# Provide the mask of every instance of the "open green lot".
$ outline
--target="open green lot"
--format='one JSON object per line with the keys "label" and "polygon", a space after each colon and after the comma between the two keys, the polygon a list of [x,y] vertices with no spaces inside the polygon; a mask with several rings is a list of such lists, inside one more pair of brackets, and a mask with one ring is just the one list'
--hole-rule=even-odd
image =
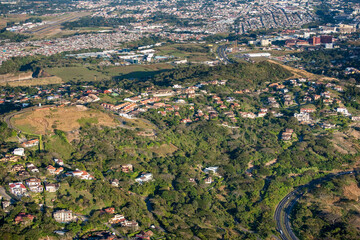
{"label": "open green lot", "polygon": [[174,57],[183,59],[185,58],[189,60],[190,61],[210,61],[215,59],[215,55],[212,54],[213,48],[214,47],[207,44],[187,43],[185,44],[176,44],[166,45],[159,47],[156,48],[157,52],[158,50],[158,55],[165,55],[174,56]]}
{"label": "open green lot", "polygon": [[118,66],[112,66],[108,67],[100,68],[94,65],[84,66],[67,67],[53,68],[48,68],[44,70],[51,74],[61,78],[64,82],[73,81],[77,82],[80,81],[96,81],[109,80],[113,77],[119,76],[121,78],[140,78],[154,75],[161,72],[161,71],[165,71],[173,68],[173,66],[169,64],[159,63],[160,64],[142,65]]}

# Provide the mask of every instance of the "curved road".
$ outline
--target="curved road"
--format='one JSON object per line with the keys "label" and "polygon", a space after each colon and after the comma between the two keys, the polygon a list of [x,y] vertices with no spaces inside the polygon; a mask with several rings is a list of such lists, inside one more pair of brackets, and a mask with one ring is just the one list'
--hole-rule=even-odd
{"label": "curved road", "polygon": [[343,175],[353,174],[356,171],[348,171],[344,172],[340,172],[335,174],[329,174],[321,178],[312,181],[305,185],[299,187],[287,195],[281,200],[276,209],[274,217],[277,225],[277,229],[280,233],[281,239],[286,240],[298,240],[298,239],[292,230],[290,224],[290,214],[292,209],[300,197],[302,197],[306,191],[304,190],[312,188],[316,185],[330,180],[335,177]]}

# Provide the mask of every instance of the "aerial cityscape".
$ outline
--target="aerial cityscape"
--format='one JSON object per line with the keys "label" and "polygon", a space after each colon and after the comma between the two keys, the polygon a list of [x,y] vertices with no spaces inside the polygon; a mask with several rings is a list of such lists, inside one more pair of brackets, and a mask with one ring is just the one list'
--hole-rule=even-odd
{"label": "aerial cityscape", "polygon": [[360,239],[360,0],[145,0],[90,0],[86,1],[66,0],[0,0],[0,239],[45,239],[133,240],[142,239],[250,239],[255,240]]}

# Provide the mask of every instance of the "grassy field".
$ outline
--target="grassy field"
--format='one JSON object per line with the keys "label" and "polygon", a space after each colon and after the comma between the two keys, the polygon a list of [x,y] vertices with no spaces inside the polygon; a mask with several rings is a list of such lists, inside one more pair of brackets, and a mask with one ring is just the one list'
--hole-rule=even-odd
{"label": "grassy field", "polygon": [[0,16],[0,28],[2,28],[6,27],[7,22],[17,22],[24,21],[29,18],[30,18],[30,16],[26,14],[20,14],[16,15],[10,14],[5,17],[4,16]]}
{"label": "grassy field", "polygon": [[158,55],[165,55],[174,56],[174,57],[183,59],[185,58],[189,60],[190,61],[208,61],[216,59],[210,54],[208,46],[205,44],[195,44],[189,43],[187,44],[175,44],[158,47],[155,49],[158,51]]}
{"label": "grassy field", "polygon": [[62,159],[67,159],[71,158],[71,154],[74,150],[73,146],[69,143],[57,135],[54,135],[50,137],[43,141],[46,143],[44,143],[46,151],[51,152],[55,152],[60,155]]}
{"label": "grassy field", "polygon": [[0,86],[4,86],[7,84],[12,87],[23,86],[29,86],[46,85],[55,84],[59,84],[63,82],[62,79],[56,76],[51,76],[53,77],[38,78],[30,79],[26,80],[9,82],[5,83],[0,83]]}
{"label": "grassy field", "polygon": [[105,113],[87,108],[83,106],[73,106],[69,107],[60,107],[52,109],[48,108],[39,109],[31,112],[28,112],[14,116],[11,120],[14,125],[21,130],[25,132],[42,135],[53,133],[54,129],[57,129],[62,131],[67,132],[73,131],[78,129],[84,124],[89,123],[93,123],[97,125],[102,125],[106,126],[115,127],[119,125],[116,120]]}
{"label": "grassy field", "polygon": [[[64,195],[69,194],[73,196],[72,198],[75,199],[79,197],[80,196],[82,196],[89,200],[91,201],[89,202],[93,202],[94,199],[91,193],[87,190],[83,190],[75,189],[69,186],[69,184],[63,182],[59,190],[60,193]],[[78,210],[84,214],[89,214],[92,210],[99,209],[106,207],[105,203],[102,201],[97,201],[96,204],[91,204],[91,207],[85,208],[78,206],[79,208]]]}
{"label": "grassy field", "polygon": [[172,144],[164,144],[160,146],[155,146],[150,148],[150,150],[154,153],[158,154],[159,156],[164,157],[168,155],[173,155],[171,154],[178,150],[178,148]]}
{"label": "grassy field", "polygon": [[134,129],[135,128],[146,130],[156,129],[156,126],[151,124],[144,120],[139,118],[140,119],[129,119],[121,117],[116,116],[116,118],[125,124],[125,126],[130,127]]}
{"label": "grassy field", "polygon": [[105,80],[109,80],[111,77],[99,71],[93,70],[87,67],[83,66],[78,66],[80,67],[67,67],[53,68],[49,68],[45,69],[45,71],[60,78],[65,82],[72,81],[84,81]]}
{"label": "grassy field", "polygon": [[60,78],[65,82],[72,81],[96,81],[109,80],[113,77],[118,76],[121,78],[140,78],[154,75],[161,72],[161,71],[165,71],[173,68],[173,66],[169,64],[165,64],[161,63],[162,64],[140,65],[118,66],[114,66],[108,67],[103,70],[97,69],[94,67],[82,66],[72,67],[50,68],[45,69],[45,71]]}

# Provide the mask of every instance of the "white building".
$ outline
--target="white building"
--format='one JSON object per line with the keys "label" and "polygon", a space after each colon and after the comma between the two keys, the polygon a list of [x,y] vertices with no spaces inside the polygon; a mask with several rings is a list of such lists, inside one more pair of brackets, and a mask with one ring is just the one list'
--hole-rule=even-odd
{"label": "white building", "polygon": [[14,148],[13,154],[17,156],[25,156],[24,152],[24,148],[16,148],[15,150]]}
{"label": "white building", "polygon": [[264,47],[271,45],[271,40],[267,39],[263,39],[260,41],[260,45]]}
{"label": "white building", "polygon": [[52,183],[45,183],[45,190],[48,192],[55,192],[59,189],[60,185],[59,183],[54,184]]}
{"label": "white building", "polygon": [[54,159],[55,164],[60,165],[58,166],[63,166],[64,164],[64,163],[62,159]]}
{"label": "white building", "polygon": [[9,183],[10,192],[15,195],[19,197],[24,196],[22,195],[26,195],[27,191],[26,187],[24,186],[22,182],[17,182],[13,183]]}
{"label": "white building", "polygon": [[153,179],[153,175],[150,173],[143,173],[145,174],[141,174],[141,176],[135,179],[136,182],[141,183],[151,181]]}
{"label": "white building", "polygon": [[64,210],[59,210],[53,213],[54,220],[60,223],[68,223],[73,221],[74,219],[74,217],[72,211],[62,209]]}
{"label": "white building", "polygon": [[246,54],[243,56],[251,58],[260,57],[269,57],[272,55],[269,53],[250,53]]}
{"label": "white building", "polygon": [[43,188],[44,189],[42,185],[41,180],[37,178],[28,178],[30,179],[26,180],[26,184],[31,192],[35,192],[40,193],[38,192],[43,192]]}
{"label": "white building", "polygon": [[295,112],[294,117],[297,118],[298,121],[303,122],[307,122],[311,120],[310,115],[309,113],[305,112],[301,113],[298,113],[300,114],[296,113]]}
{"label": "white building", "polygon": [[346,108],[337,108],[336,110],[337,112],[342,114],[346,116],[351,115]]}
{"label": "white building", "polygon": [[215,175],[217,173],[218,167],[219,166],[214,166],[216,167],[208,167],[203,170],[205,173],[213,172]]}

